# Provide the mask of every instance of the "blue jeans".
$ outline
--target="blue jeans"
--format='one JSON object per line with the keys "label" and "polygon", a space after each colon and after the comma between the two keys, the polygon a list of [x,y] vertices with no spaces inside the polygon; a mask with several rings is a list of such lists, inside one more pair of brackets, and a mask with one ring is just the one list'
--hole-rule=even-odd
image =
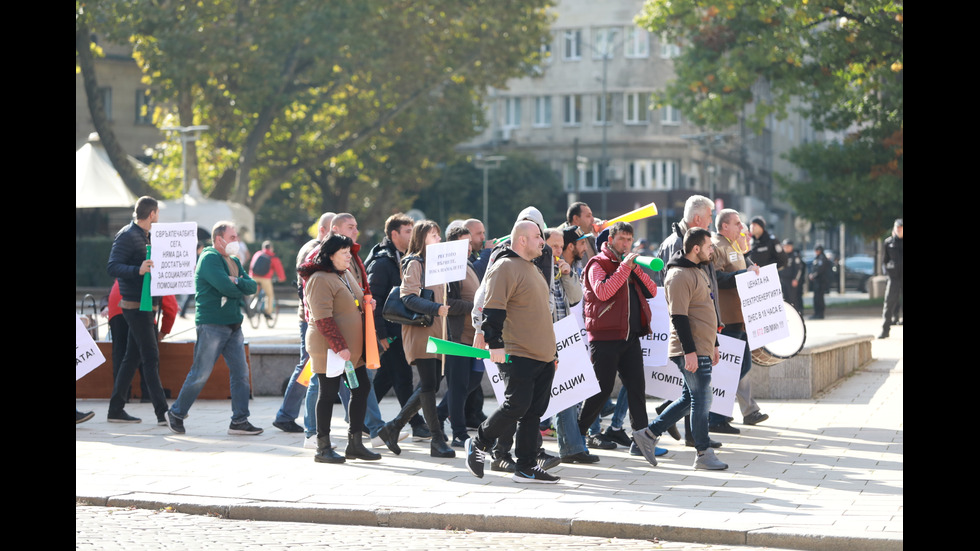
{"label": "blue jeans", "polygon": [[246,421],[249,415],[248,403],[250,392],[248,364],[245,355],[243,334],[240,325],[235,328],[225,325],[204,324],[197,326],[197,341],[195,345],[193,363],[177,398],[170,408],[171,413],[176,417],[182,419],[186,418],[189,410],[208,381],[219,355],[223,356],[229,369],[232,412],[232,424]]}
{"label": "blue jeans", "polygon": [[310,437],[315,435],[317,431],[316,418],[316,406],[319,394],[319,383],[316,376],[310,378],[310,383],[306,390],[304,421],[304,425],[306,429],[306,437]]}
{"label": "blue jeans", "polygon": [[[372,438],[376,436],[385,423],[381,416],[379,405],[373,390],[373,385],[369,385],[366,400],[366,413],[363,423]],[[345,421],[349,423],[349,417],[348,413],[351,394],[349,389],[345,385],[341,384],[338,393],[345,409]],[[373,381],[377,370],[365,368],[367,372],[368,380]]]}
{"label": "blue jeans", "polygon": [[559,453],[560,457],[564,457],[587,451],[584,438],[579,432],[578,425],[578,418],[580,405],[576,404],[558,413],[555,417],[555,426],[559,448]]}
{"label": "blue jeans", "polygon": [[[301,404],[303,403],[308,388],[298,383],[297,379],[302,371],[309,356],[306,350],[305,343],[305,336],[308,326],[308,322],[302,321],[300,324],[300,334],[301,338],[300,347],[300,362],[295,368],[291,376],[285,392],[283,402],[276,416],[275,422],[284,422],[293,421],[298,417]],[[311,376],[311,380],[315,378]]]}
{"label": "blue jeans", "polygon": [[623,426],[623,422],[628,411],[628,407],[627,390],[625,386],[622,386],[618,396],[610,424],[610,428],[616,430],[621,430]]}
{"label": "blue jeans", "polygon": [[684,356],[677,356],[669,358],[679,369],[684,379],[684,385],[681,399],[673,401],[648,427],[657,437],[690,412],[692,429],[695,447],[698,451],[703,451],[709,448],[708,423],[708,413],[712,399],[711,378],[712,366],[710,357],[704,356],[697,356],[698,368],[695,373],[691,373],[684,369]]}

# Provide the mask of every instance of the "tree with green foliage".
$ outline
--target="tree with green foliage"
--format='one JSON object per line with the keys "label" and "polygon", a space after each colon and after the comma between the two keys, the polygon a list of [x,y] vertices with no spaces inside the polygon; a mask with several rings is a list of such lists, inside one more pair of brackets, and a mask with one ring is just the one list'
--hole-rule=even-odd
{"label": "tree with green foliage", "polygon": [[636,22],[682,48],[674,63],[676,77],[657,100],[681,109],[690,122],[716,130],[732,126],[741,120],[758,132],[770,116],[782,120],[793,107],[810,119],[815,129],[847,133],[842,144],[807,144],[789,153],[788,159],[802,169],[811,181],[797,181],[782,177],[784,192],[799,214],[815,222],[856,224],[860,232],[871,224],[862,221],[871,211],[883,208],[876,198],[890,197],[885,220],[901,215],[902,191],[903,75],[903,2],[885,0],[648,0]]}
{"label": "tree with green foliage", "polygon": [[550,0],[414,1],[369,0],[330,2],[315,0],[186,3],[169,0],[102,0],[93,7],[100,13],[98,30],[116,42],[128,40],[158,103],[175,106],[172,123],[183,126],[205,124],[211,127],[195,145],[203,190],[212,198],[239,201],[257,212],[286,186],[306,197],[300,201],[310,206],[321,198],[316,210],[369,212],[400,208],[431,179],[431,167],[446,158],[453,145],[473,135],[475,126],[482,122],[480,108],[485,90],[529,71],[548,32]]}
{"label": "tree with green foliage", "polygon": [[[558,226],[564,219],[567,201],[559,175],[547,165],[526,154],[508,154],[507,158],[501,162],[499,168],[488,171],[488,220],[483,220],[488,228],[488,238],[499,237],[509,234],[520,211],[529,206],[538,207],[547,225]],[[428,216],[444,225],[454,219],[482,218],[483,206],[483,171],[475,166],[472,158],[460,158],[444,167],[432,186],[423,191],[413,205]]]}

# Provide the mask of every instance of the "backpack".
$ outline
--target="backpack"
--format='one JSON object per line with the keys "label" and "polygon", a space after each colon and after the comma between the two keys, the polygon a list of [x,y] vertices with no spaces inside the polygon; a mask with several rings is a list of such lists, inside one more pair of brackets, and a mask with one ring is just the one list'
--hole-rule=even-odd
{"label": "backpack", "polygon": [[253,264],[252,269],[253,276],[266,277],[271,272],[271,258],[269,255],[262,253],[258,257]]}

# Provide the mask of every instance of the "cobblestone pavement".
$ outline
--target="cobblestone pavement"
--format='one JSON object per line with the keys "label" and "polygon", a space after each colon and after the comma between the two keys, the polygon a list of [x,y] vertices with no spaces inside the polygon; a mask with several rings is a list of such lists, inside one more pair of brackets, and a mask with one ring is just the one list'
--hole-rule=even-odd
{"label": "cobblestone pavement", "polygon": [[754,551],[773,548],[700,544],[681,542],[495,532],[477,532],[469,530],[432,530],[286,522],[252,521],[224,519],[215,516],[193,515],[157,510],[86,506],[76,506],[76,549],[105,551],[120,550],[130,551],[141,548],[214,550],[231,551],[242,549],[286,550],[307,547],[356,550],[369,549],[397,549],[401,551],[482,550],[507,551],[519,549],[523,551],[571,551],[581,549],[601,551],[677,550]]}

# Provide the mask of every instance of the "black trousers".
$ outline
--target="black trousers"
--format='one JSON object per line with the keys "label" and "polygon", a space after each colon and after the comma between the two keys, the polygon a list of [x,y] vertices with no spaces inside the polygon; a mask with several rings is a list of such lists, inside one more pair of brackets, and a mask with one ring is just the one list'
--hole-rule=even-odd
{"label": "black trousers", "polygon": [[141,311],[137,309],[123,309],[123,315],[129,327],[129,338],[125,356],[115,379],[108,410],[109,415],[116,415],[123,411],[135,373],[142,363],[141,379],[146,381],[147,389],[157,417],[162,418],[168,407],[159,374],[159,353],[154,313]]}
{"label": "black trousers", "polygon": [[511,356],[511,364],[497,364],[505,386],[505,400],[479,427],[475,443],[480,448],[486,450],[498,438],[511,436],[516,423],[516,462],[519,468],[528,468],[535,465],[538,448],[540,418],[547,408],[550,400],[555,368],[554,361],[544,362],[522,357]]}
{"label": "black trousers", "polygon": [[[317,432],[317,438],[329,437],[333,406],[336,400],[343,375],[335,377],[328,377],[324,374],[316,374],[319,390],[315,409]],[[365,431],[364,422],[367,406],[366,401],[371,387],[365,366],[354,369],[359,384],[357,388],[351,390],[351,397],[348,408],[349,425],[351,432],[357,434]]]}
{"label": "black trousers", "polygon": [[582,435],[586,434],[588,429],[599,415],[605,402],[610,396],[614,387],[617,372],[627,393],[631,425],[634,431],[645,428],[648,424],[648,415],[646,409],[645,384],[641,343],[639,337],[635,335],[621,341],[593,341],[589,344],[592,363],[600,386],[600,392],[586,400],[579,416],[579,428]]}

